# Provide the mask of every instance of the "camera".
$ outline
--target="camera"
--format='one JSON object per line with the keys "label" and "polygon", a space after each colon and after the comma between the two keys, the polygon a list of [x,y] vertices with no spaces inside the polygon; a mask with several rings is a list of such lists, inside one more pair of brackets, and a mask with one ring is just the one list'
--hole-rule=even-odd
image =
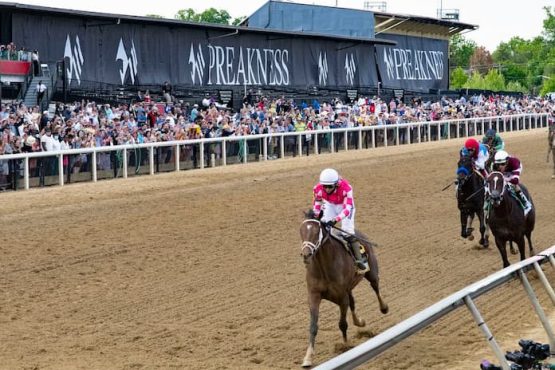
{"label": "camera", "polygon": [[535,342],[531,340],[526,340],[522,339],[518,342],[522,350],[523,353],[528,354],[533,357],[537,360],[544,360],[550,357],[550,346],[547,344],[543,344]]}
{"label": "camera", "polygon": [[520,365],[522,369],[529,369],[533,367],[536,362],[536,358],[528,354],[524,353],[520,351],[516,351],[512,352],[508,352],[505,354],[505,358],[510,361],[516,363],[514,364]]}

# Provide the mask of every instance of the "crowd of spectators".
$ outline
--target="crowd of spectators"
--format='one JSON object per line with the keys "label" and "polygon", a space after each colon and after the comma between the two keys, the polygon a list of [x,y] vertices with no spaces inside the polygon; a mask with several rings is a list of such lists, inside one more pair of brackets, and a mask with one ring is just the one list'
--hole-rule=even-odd
{"label": "crowd of spectators", "polygon": [[383,125],[528,113],[555,112],[555,102],[543,98],[475,95],[468,98],[450,99],[445,97],[436,102],[425,102],[417,98],[408,105],[394,98],[388,102],[376,97],[359,99],[347,105],[336,98],[325,102],[314,100],[310,102],[299,102],[283,97],[274,100],[261,96],[246,95],[241,110],[235,111],[217,103],[214,99],[204,99],[200,104],[178,103],[154,103],[147,91],[138,102],[113,106],[109,104],[98,104],[92,101],[82,101],[71,104],[57,104],[54,112],[41,111],[36,107],[27,107],[22,104],[14,105],[3,105],[0,109],[0,155],[23,152],[54,151],[66,149],[179,140],[300,131],[323,130],[360,126]]}

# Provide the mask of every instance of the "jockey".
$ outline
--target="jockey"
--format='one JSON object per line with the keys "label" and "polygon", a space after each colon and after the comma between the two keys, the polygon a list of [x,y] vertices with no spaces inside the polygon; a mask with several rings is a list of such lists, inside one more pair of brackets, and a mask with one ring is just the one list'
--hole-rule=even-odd
{"label": "jockey", "polygon": [[484,179],[488,176],[487,172],[485,168],[489,155],[487,145],[481,144],[474,138],[470,138],[465,141],[464,147],[460,151],[461,156],[469,156],[472,158],[475,169],[478,170]]}
{"label": "jockey", "polygon": [[519,185],[520,181],[520,175],[522,171],[522,165],[520,161],[517,157],[511,156],[504,150],[500,150],[495,154],[494,161],[494,170],[503,173],[505,180],[514,187],[515,192],[519,199],[524,209],[525,216],[529,213],[532,208],[532,204],[521,190]]}
{"label": "jockey", "polygon": [[340,222],[343,231],[353,235],[347,235],[345,238],[349,243],[356,259],[356,265],[359,270],[358,273],[363,274],[369,270],[368,262],[361,255],[359,242],[354,235],[355,233],[355,209],[353,197],[353,189],[347,180],[340,177],[336,170],[329,168],[323,170],[320,175],[318,184],[313,189],[313,210],[315,215],[325,224],[330,227]]}
{"label": "jockey", "polygon": [[487,145],[492,152],[496,152],[500,150],[504,150],[504,142],[502,138],[498,135],[494,129],[489,129],[486,133],[482,140],[482,144],[483,144]]}

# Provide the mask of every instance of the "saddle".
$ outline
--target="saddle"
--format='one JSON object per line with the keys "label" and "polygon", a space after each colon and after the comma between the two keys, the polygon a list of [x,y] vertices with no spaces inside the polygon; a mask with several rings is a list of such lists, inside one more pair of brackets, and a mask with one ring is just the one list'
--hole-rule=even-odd
{"label": "saddle", "polygon": [[[354,261],[356,261],[356,259],[353,253],[350,243],[345,239],[345,235],[340,231],[335,229],[331,229],[330,232],[330,237],[331,237],[341,243],[341,244],[346,251],[350,254]],[[362,244],[361,242],[360,245],[360,250],[361,256],[367,260],[368,260],[368,255],[366,250]]]}

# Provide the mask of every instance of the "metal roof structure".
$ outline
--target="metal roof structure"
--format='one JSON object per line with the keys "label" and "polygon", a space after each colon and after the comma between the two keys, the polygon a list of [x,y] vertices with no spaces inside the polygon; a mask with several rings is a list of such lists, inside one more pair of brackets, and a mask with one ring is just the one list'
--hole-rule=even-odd
{"label": "metal roof structure", "polygon": [[0,2],[0,12],[4,10],[37,13],[46,13],[60,15],[74,16],[90,19],[95,19],[112,22],[142,23],[154,24],[168,26],[183,26],[197,28],[210,29],[216,31],[226,31],[230,34],[249,33],[254,33],[278,36],[299,37],[304,37],[324,39],[334,39],[338,41],[366,43],[389,45],[393,45],[396,43],[386,39],[382,39],[365,37],[352,37],[309,32],[294,32],[283,30],[224,25],[220,24],[182,21],[176,19],[148,17],[105,13],[66,9],[23,4],[12,2]]}

